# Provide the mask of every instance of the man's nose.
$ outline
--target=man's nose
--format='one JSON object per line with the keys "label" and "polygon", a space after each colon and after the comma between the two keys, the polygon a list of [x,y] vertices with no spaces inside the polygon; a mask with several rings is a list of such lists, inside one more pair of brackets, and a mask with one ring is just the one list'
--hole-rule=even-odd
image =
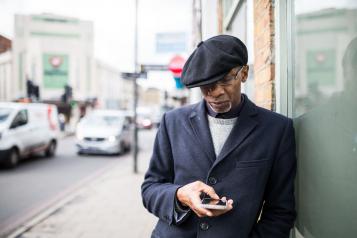
{"label": "man's nose", "polygon": [[222,95],[223,93],[224,95],[224,91],[223,87],[222,87],[218,85],[214,85],[208,90],[208,94],[213,97],[218,97]]}

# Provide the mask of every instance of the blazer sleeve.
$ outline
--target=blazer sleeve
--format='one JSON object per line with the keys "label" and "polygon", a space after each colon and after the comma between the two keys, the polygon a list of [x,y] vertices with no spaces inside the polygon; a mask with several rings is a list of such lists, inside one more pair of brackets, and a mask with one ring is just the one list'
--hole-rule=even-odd
{"label": "blazer sleeve", "polygon": [[183,185],[179,185],[173,184],[174,178],[174,167],[170,141],[167,132],[165,118],[167,114],[164,114],[155,140],[153,152],[148,170],[145,175],[144,181],[141,187],[141,190],[144,207],[160,219],[167,222],[169,224],[177,224],[185,221],[184,217],[189,215],[188,211],[186,215],[176,210],[175,198],[177,189]]}
{"label": "blazer sleeve", "polygon": [[294,183],[296,172],[296,157],[295,138],[293,124],[291,119],[288,119],[283,134],[275,161],[273,165],[264,196],[264,203],[260,219],[255,225],[250,235],[250,238],[289,238],[290,230],[293,226],[296,217],[294,191]]}

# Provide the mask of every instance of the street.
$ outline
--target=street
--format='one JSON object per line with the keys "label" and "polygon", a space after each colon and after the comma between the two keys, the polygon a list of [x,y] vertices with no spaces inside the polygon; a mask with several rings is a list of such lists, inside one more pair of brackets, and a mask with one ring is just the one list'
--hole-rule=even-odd
{"label": "street", "polygon": [[[74,137],[68,137],[61,140],[58,147],[56,157],[52,159],[41,158],[40,156],[21,162],[17,169],[11,170],[0,169],[0,187],[1,191],[0,204],[0,235],[19,226],[56,202],[69,195],[102,174],[108,171],[114,166],[132,163],[131,158],[131,153],[117,156],[85,155],[80,156],[76,154]],[[139,132],[139,153],[151,153],[153,140],[156,130],[144,130]]]}

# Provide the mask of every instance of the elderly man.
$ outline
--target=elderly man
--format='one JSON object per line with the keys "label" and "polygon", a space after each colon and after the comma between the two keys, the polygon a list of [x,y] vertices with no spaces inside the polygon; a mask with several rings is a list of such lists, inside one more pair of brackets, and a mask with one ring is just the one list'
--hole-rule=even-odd
{"label": "elderly man", "polygon": [[[268,237],[275,238],[287,238],[295,220],[294,181],[296,165],[294,132],[291,119],[259,107],[249,100],[247,96],[241,93],[241,84],[247,80],[248,74],[247,60],[248,56],[246,46],[236,37],[225,35],[219,35],[200,43],[185,64],[181,80],[187,88],[200,87],[204,99],[199,103],[172,110],[164,115],[158,131],[150,164],[142,186],[142,194],[144,206],[160,219],[151,236],[159,238],[188,238],[201,237],[224,238]],[[201,206],[201,200],[204,197],[227,200],[227,205],[225,210],[206,209]]]}

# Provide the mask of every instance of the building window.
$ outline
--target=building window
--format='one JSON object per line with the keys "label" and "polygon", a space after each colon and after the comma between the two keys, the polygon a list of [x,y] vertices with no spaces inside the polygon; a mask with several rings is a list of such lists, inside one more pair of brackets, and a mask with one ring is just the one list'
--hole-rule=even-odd
{"label": "building window", "polygon": [[296,192],[298,218],[296,224],[296,232],[295,237],[322,237],[326,238],[345,237],[355,237],[357,233],[357,191],[356,187],[357,175],[357,50],[357,4],[353,1],[311,1],[301,0],[293,0],[292,20],[293,36],[292,44],[293,54],[290,60],[294,68],[290,87],[293,93],[291,100],[296,136],[298,164],[298,170]]}

